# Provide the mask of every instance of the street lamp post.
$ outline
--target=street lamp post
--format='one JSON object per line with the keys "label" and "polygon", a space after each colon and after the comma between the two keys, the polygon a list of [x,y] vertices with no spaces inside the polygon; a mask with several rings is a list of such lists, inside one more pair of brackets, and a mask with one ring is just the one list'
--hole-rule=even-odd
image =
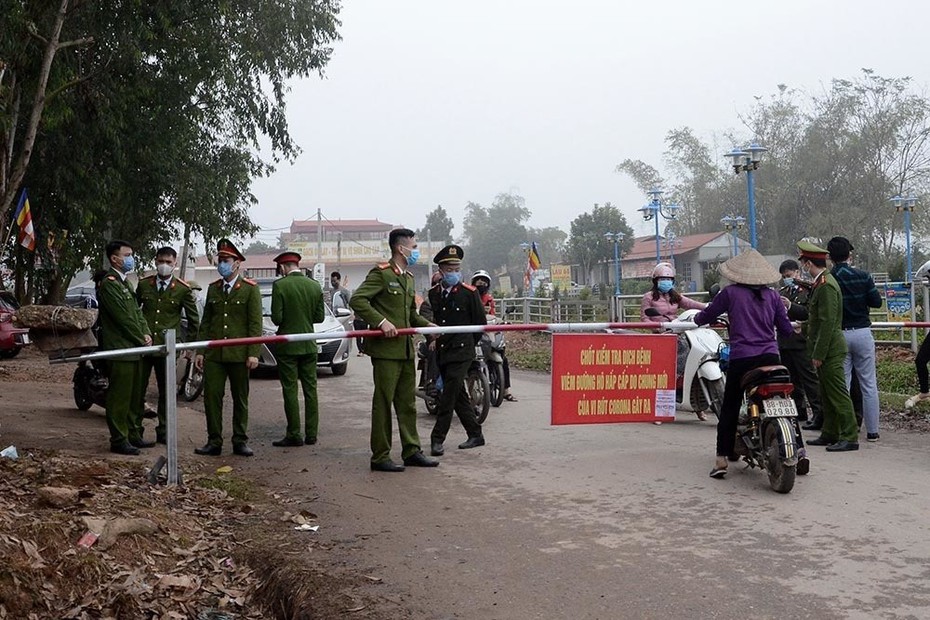
{"label": "street lamp post", "polygon": [[910,237],[911,231],[911,215],[916,205],[917,199],[912,194],[906,197],[898,195],[890,199],[896,211],[904,213],[905,234],[906,248],[906,263],[905,282],[910,282],[912,277],[912,261]]}
{"label": "street lamp post", "polygon": [[754,179],[753,172],[759,167],[763,155],[768,149],[754,142],[744,149],[735,148],[725,155],[732,160],[732,165],[736,174],[745,171],[747,179],[748,202],[751,248],[757,249],[757,244]]}
{"label": "street lamp post", "polygon": [[745,223],[746,218],[739,216],[726,215],[720,220],[723,224],[727,232],[732,234],[733,240],[733,249],[732,256],[738,255],[739,251],[737,230],[742,229]]}
{"label": "street lamp post", "polygon": [[664,191],[654,187],[647,192],[651,197],[650,202],[637,210],[642,212],[644,221],[655,220],[656,263],[661,262],[661,255],[659,233],[659,220],[660,216],[668,220],[674,220],[681,205],[666,204],[662,202],[661,197]]}
{"label": "street lamp post", "polygon": [[681,247],[682,241],[673,231],[667,230],[666,233],[666,237],[664,243],[669,254],[669,261],[673,267],[676,267],[675,262],[675,248]]}
{"label": "street lamp post", "polygon": [[621,294],[621,272],[619,248],[621,242],[625,235],[623,232],[609,232],[604,235],[607,240],[613,243],[614,247],[615,295],[618,298]]}

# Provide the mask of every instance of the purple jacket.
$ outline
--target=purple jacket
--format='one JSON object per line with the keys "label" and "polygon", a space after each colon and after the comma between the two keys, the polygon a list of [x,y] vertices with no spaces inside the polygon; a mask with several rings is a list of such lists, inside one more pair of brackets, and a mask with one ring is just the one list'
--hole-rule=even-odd
{"label": "purple jacket", "polygon": [[753,288],[737,284],[733,284],[724,288],[703,311],[699,312],[694,318],[696,324],[701,325],[710,323],[723,313],[728,313],[731,359],[749,358],[765,354],[773,354],[778,355],[779,351],[775,335],[776,328],[781,336],[791,336],[793,330],[785,308],[778,293],[773,289],[766,287],[760,288],[762,299],[757,299]]}

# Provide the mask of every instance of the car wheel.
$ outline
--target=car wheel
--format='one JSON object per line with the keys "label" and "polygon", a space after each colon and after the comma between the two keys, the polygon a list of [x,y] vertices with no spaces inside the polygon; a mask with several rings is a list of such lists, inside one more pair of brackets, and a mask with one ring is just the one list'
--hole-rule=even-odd
{"label": "car wheel", "polygon": [[14,348],[0,351],[0,359],[10,359],[15,357],[19,354],[23,347],[16,347]]}

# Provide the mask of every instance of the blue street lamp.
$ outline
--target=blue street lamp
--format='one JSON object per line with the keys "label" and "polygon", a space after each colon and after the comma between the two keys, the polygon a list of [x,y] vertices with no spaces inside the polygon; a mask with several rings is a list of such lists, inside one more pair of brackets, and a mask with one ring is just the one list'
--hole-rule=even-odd
{"label": "blue street lamp", "polygon": [[746,221],[746,218],[739,216],[726,215],[720,220],[724,225],[727,232],[731,233],[733,238],[733,245],[732,256],[738,255],[739,251],[737,230],[742,229]]}
{"label": "blue street lamp", "polygon": [[734,148],[724,156],[732,159],[732,163],[735,173],[746,172],[747,182],[749,212],[750,238],[751,248],[757,248],[754,176],[753,172],[759,167],[763,155],[768,149],[754,142],[744,149]]}
{"label": "blue street lamp", "polygon": [[606,239],[614,244],[615,282],[615,296],[618,297],[621,295],[621,272],[619,248],[620,243],[625,236],[623,232],[609,232],[604,235]]}
{"label": "blue street lamp", "polygon": [[906,263],[905,282],[910,282],[912,277],[912,262],[910,236],[911,230],[911,214],[916,206],[917,198],[912,194],[906,197],[898,195],[890,199],[897,212],[904,212],[904,218],[906,242]]}
{"label": "blue street lamp", "polygon": [[677,216],[677,211],[681,208],[680,205],[665,204],[661,200],[662,190],[654,187],[647,192],[652,198],[649,204],[645,205],[637,210],[643,213],[644,221],[655,220],[656,263],[661,262],[661,257],[659,233],[659,222],[660,216],[668,220],[674,220]]}

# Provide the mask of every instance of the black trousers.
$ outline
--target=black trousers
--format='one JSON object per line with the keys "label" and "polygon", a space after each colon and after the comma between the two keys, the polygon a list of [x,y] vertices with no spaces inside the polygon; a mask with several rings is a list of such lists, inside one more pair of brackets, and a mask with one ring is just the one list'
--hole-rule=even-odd
{"label": "black trousers", "polygon": [[767,354],[746,358],[731,359],[726,374],[726,384],[720,416],[717,426],[716,452],[717,456],[732,456],[734,448],[739,413],[743,398],[742,390],[740,386],[742,379],[747,372],[759,367],[780,364],[780,357],[776,354]]}
{"label": "black trousers", "polygon": [[917,377],[919,384],[919,390],[922,394],[930,392],[930,372],[928,372],[928,364],[930,364],[930,333],[924,339],[919,349],[915,360]]}
{"label": "black trousers", "polygon": [[431,434],[431,442],[442,443],[445,439],[450,429],[453,411],[457,414],[469,438],[482,436],[481,426],[478,422],[476,413],[465,387],[465,378],[473,361],[440,363],[440,371],[443,381],[443,387],[440,396],[437,411],[437,419]]}
{"label": "black trousers", "polygon": [[806,349],[797,348],[781,348],[780,353],[782,364],[787,367],[792,378],[795,388],[792,395],[798,409],[800,421],[806,420],[805,398],[810,406],[814,421],[822,421],[822,412],[819,391],[819,380]]}

